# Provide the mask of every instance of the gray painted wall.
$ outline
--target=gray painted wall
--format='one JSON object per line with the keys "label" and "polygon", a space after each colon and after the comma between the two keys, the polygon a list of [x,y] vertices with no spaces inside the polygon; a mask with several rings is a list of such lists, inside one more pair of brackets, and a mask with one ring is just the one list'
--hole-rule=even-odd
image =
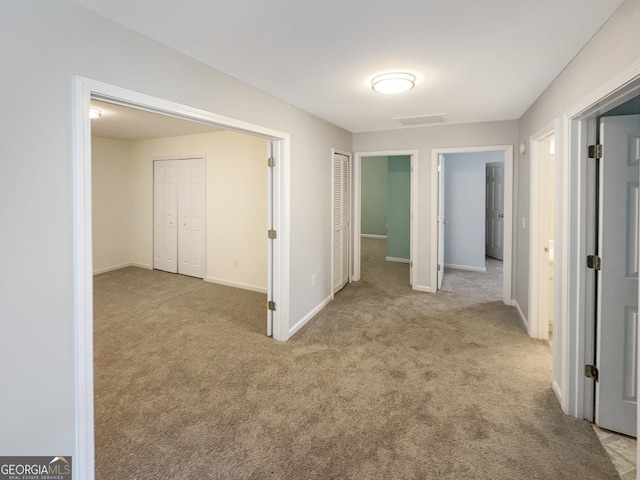
{"label": "gray painted wall", "polygon": [[[640,28],[640,0],[626,0],[574,59],[530,107],[521,118],[519,143],[529,144],[530,137],[555,121],[560,122],[555,144],[562,145],[567,134],[563,120],[563,114],[631,66],[640,62]],[[524,154],[516,156],[517,168],[517,206],[514,232],[516,243],[516,282],[515,299],[524,315],[528,318],[529,304],[528,294],[529,286],[529,236],[530,180],[530,148]],[[580,323],[580,319],[567,317],[567,307],[573,299],[561,298],[558,307],[562,321],[554,330],[554,344],[564,345],[567,327]],[[561,353],[554,356],[553,377],[561,396],[567,393],[565,365]],[[555,263],[562,265],[563,238],[560,233],[569,220],[560,211],[556,221]],[[570,180],[559,174],[557,184],[561,186],[559,202],[567,191]],[[573,280],[556,274],[555,283],[562,285]],[[555,159],[560,164],[566,164],[567,160],[560,150]]]}
{"label": "gray painted wall", "polygon": [[414,212],[415,226],[418,237],[417,254],[413,265],[418,267],[417,286],[431,287],[430,270],[431,226],[432,222],[431,213],[431,157],[432,149],[494,145],[515,145],[518,140],[518,121],[509,121],[443,126],[434,126],[362,133],[355,133],[353,150],[357,152],[405,150],[413,149],[417,150],[417,169],[418,213]]}
{"label": "gray painted wall", "polygon": [[361,167],[361,233],[365,234],[387,236],[387,210],[388,188],[388,161],[386,156],[381,157],[363,157]]}
{"label": "gray painted wall", "polygon": [[411,156],[389,156],[388,161],[388,199],[387,203],[388,221],[387,257],[410,260],[410,205],[411,183]]}
{"label": "gray painted wall", "polygon": [[485,269],[486,167],[486,163],[504,161],[504,152],[471,152],[473,153],[445,154],[445,217],[449,222],[445,227],[445,236],[444,245],[445,265],[462,267],[481,270]]}

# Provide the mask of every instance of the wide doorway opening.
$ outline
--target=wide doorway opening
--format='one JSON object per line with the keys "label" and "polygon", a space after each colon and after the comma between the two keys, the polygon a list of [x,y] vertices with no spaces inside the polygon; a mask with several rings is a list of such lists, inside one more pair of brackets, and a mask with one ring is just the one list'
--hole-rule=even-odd
{"label": "wide doorway opening", "polygon": [[[77,366],[76,390],[79,433],[76,465],[83,476],[91,477],[95,474],[94,363],[94,333],[99,336],[102,327],[94,325],[94,272],[109,276],[128,269],[165,276],[144,293],[161,300],[181,289],[193,292],[201,285],[223,285],[233,291],[244,291],[262,295],[262,332],[280,340],[287,340],[288,275],[283,267],[288,257],[281,243],[288,243],[288,232],[280,227],[286,224],[284,172],[288,164],[287,151],[288,138],[285,134],[87,79],[77,77],[75,104],[75,191],[74,206],[76,214],[76,360]],[[261,272],[252,274],[262,282],[242,284],[242,280],[220,272],[227,268],[230,272],[251,266],[252,262],[238,250],[235,256],[221,249],[206,248],[202,255],[202,279],[175,275],[187,279],[188,286],[178,287],[178,281],[166,280],[168,273],[152,270],[154,251],[154,162],[179,161],[217,156],[218,166],[229,167],[226,156],[208,154],[205,142],[195,146],[194,137],[225,135],[227,154],[254,140],[255,162],[263,161],[258,177],[263,197],[255,203],[260,211],[261,249],[247,245],[246,251],[261,250]],[[189,124],[186,132],[174,131],[170,135],[158,136],[153,133],[149,139],[124,140],[113,135],[92,138],[90,112],[92,102],[102,102],[103,108],[126,108],[140,115],[152,114],[169,122]],[[209,197],[204,212],[226,214],[230,217],[245,217],[230,207],[228,194],[222,202]],[[216,247],[221,247],[221,238],[215,236],[215,227],[221,220],[206,219],[210,232],[198,228],[194,238],[204,231],[205,241],[215,239]],[[108,314],[125,315],[140,302],[141,296],[134,297],[110,310]],[[178,319],[180,309],[195,308],[206,319],[206,306],[195,298],[174,309]],[[216,176],[221,181],[231,184],[232,173],[221,171]],[[267,230],[281,230],[280,242],[268,239]],[[222,253],[226,261],[220,267],[210,253]],[[186,192],[199,188],[198,181],[190,181]],[[195,221],[192,214],[175,220],[189,223]],[[239,248],[243,240],[237,237],[227,242]],[[237,173],[246,181],[251,172],[247,170]],[[149,336],[160,331],[147,323]],[[129,326],[124,322],[121,334],[127,336]],[[191,128],[197,124],[203,130],[196,134]],[[218,188],[209,188],[204,196],[210,196]],[[244,197],[237,209],[250,201]],[[281,306],[277,314],[270,304]],[[248,242],[255,241],[257,235],[250,235]],[[225,225],[231,231],[240,227]],[[96,309],[104,307],[97,300]],[[125,130],[134,131],[131,124]],[[189,141],[180,145],[186,137]]]}

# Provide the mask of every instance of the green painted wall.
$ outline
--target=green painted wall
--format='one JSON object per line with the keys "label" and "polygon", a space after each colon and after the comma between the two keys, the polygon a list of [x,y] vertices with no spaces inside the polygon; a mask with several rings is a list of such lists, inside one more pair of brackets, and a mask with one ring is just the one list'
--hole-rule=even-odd
{"label": "green painted wall", "polygon": [[388,172],[387,227],[387,256],[397,258],[410,259],[410,193],[411,165],[410,156],[390,156],[388,159]]}
{"label": "green painted wall", "polygon": [[361,167],[361,233],[373,235],[387,235],[387,200],[388,184],[387,157],[363,157]]}

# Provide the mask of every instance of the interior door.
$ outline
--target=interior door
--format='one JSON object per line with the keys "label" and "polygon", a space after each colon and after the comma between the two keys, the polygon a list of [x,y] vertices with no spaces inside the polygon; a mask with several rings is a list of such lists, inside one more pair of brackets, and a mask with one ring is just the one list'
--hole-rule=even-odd
{"label": "interior door", "polygon": [[601,260],[601,269],[598,274],[597,349],[597,359],[599,378],[596,384],[596,423],[604,428],[636,437],[638,292],[639,219],[640,145],[640,115],[602,117],[600,124],[600,141],[604,149],[599,169],[600,173],[599,249]]}
{"label": "interior door", "polygon": [[178,238],[178,273],[204,279],[205,270],[205,163],[203,158],[176,160],[179,174],[178,197],[178,215],[179,219]]}
{"label": "interior door", "polygon": [[445,195],[445,167],[444,156],[440,154],[438,157],[438,220],[438,254],[437,277],[437,288],[439,291],[442,287],[444,276],[444,231],[447,221],[445,218],[445,201],[444,203]]}
{"label": "interior door", "polygon": [[177,165],[172,161],[154,161],[154,211],[153,268],[177,274],[178,269],[177,256],[177,226],[178,222],[177,203],[177,186],[178,180]]}
{"label": "interior door", "polygon": [[494,163],[487,163],[486,168],[486,247],[485,249],[486,255],[503,261],[503,241],[504,219],[504,162],[496,162]]}
{"label": "interior door", "polygon": [[205,274],[205,162],[204,158],[154,161],[154,237],[153,268],[160,270],[202,278]]}
{"label": "interior door", "polygon": [[349,156],[335,152],[333,160],[333,219],[332,223],[333,235],[333,294],[342,289],[348,283],[349,271],[349,222],[350,210],[349,206],[350,198],[350,173]]}

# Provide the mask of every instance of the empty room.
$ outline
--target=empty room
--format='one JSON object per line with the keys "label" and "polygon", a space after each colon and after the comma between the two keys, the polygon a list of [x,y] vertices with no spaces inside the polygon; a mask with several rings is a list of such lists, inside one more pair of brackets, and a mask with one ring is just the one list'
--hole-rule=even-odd
{"label": "empty room", "polygon": [[[279,0],[263,3],[73,0],[11,0],[0,5],[5,175],[0,243],[8,253],[0,279],[0,382],[0,472],[19,472],[37,466],[77,479],[146,478],[636,479],[638,251],[637,167],[640,153],[640,0],[577,0],[510,2],[328,2],[302,5]],[[127,137],[99,131],[113,106],[184,122],[203,129]],[[393,164],[373,189],[366,182],[365,159],[403,157],[401,186]],[[484,186],[469,183],[498,161],[502,204],[490,210]],[[469,168],[449,157],[477,151],[501,153]],[[146,122],[120,123],[124,134],[137,135]]]}

